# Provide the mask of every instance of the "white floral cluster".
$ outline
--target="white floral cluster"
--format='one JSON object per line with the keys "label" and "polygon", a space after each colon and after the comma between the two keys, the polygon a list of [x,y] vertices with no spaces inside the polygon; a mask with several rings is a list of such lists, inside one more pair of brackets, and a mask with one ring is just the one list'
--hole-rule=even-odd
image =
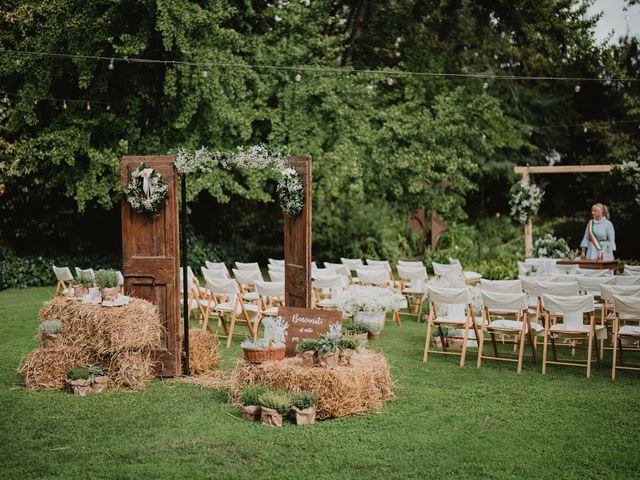
{"label": "white floral cluster", "polygon": [[360,311],[365,312],[385,312],[397,310],[403,307],[404,301],[403,295],[392,289],[386,288],[367,286],[359,286],[355,285],[350,287],[339,299],[339,308],[345,313],[351,315],[356,312]]}
{"label": "white floral cluster", "polygon": [[626,183],[630,185],[635,189],[636,195],[636,203],[640,205],[640,163],[635,160],[627,160],[616,166],[615,170],[616,170],[622,174],[622,177]]}
{"label": "white floral cluster", "polygon": [[529,184],[522,181],[515,184],[511,187],[509,203],[511,207],[510,216],[524,225],[534,215],[538,212],[540,206],[544,195],[542,189],[533,183]]}
{"label": "white floral cluster", "polygon": [[537,238],[534,243],[533,250],[533,256],[540,258],[572,258],[576,255],[570,248],[566,240],[562,238],[558,238],[551,234],[547,234],[542,237]]}
{"label": "white floral cluster", "polygon": [[131,173],[129,184],[123,190],[127,200],[133,209],[139,213],[145,213],[154,214],[159,212],[168,197],[168,186],[164,181],[159,173],[153,169],[149,177],[149,195],[146,194],[143,187],[144,183],[143,172],[151,168],[147,165],[143,163]]}
{"label": "white floral cluster", "polygon": [[284,347],[289,325],[282,316],[279,316],[274,319],[273,317],[267,317],[262,320],[264,328],[264,337],[258,340],[246,339],[240,344],[242,348],[264,349],[268,349],[270,345],[274,348],[279,348]]}
{"label": "white floral cluster", "polygon": [[340,336],[342,333],[342,325],[340,322],[336,322],[329,325],[329,330],[328,335],[333,336]]}
{"label": "white floral cluster", "polygon": [[279,204],[284,213],[290,216],[299,215],[304,205],[304,191],[302,181],[298,173],[293,169],[288,167],[285,156],[280,152],[270,150],[264,143],[248,147],[239,146],[234,152],[210,152],[204,146],[192,153],[183,148],[178,149],[176,156],[175,165],[179,173],[184,174],[196,172],[211,172],[220,166],[226,169],[236,167],[244,169],[270,169],[280,173],[280,178],[276,189],[279,197]]}

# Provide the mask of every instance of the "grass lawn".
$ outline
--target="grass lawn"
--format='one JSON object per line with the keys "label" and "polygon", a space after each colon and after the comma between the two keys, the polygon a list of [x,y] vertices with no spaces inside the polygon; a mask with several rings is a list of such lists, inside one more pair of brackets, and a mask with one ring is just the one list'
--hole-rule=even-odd
{"label": "grass lawn", "polygon": [[[390,322],[377,345],[387,355],[398,383],[397,397],[378,414],[323,422],[306,428],[289,425],[276,429],[238,420],[238,410],[227,404],[225,393],[169,380],[154,380],[143,393],[109,392],[99,396],[80,398],[61,391],[30,392],[24,388],[21,376],[15,371],[22,356],[35,347],[36,314],[43,301],[51,297],[51,288],[0,291],[0,479],[44,478],[111,478],[126,479],[149,478],[275,479],[398,478],[549,478],[637,478],[640,470],[640,375],[625,372],[612,384],[609,361],[587,381],[583,369],[550,366],[546,377],[530,363],[518,377],[513,364],[485,361],[481,370],[475,369],[475,352],[470,353],[467,366],[459,369],[456,358],[432,355],[428,364],[421,362],[426,327],[407,318],[400,328]],[[224,365],[228,369],[240,352],[237,340],[225,354]]]}

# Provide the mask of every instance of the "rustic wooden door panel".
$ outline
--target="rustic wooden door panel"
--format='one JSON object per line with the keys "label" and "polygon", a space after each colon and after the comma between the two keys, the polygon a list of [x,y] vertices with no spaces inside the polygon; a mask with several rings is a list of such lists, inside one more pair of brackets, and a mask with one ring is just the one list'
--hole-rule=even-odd
{"label": "rustic wooden door panel", "polygon": [[289,157],[287,162],[300,174],[304,189],[305,200],[302,212],[294,218],[285,215],[284,234],[285,268],[285,306],[290,307],[310,308],[312,291],[311,286],[311,248],[312,176],[311,167],[312,163],[310,157]]}
{"label": "rustic wooden door panel", "polygon": [[131,172],[144,162],[161,174],[169,189],[169,194],[166,204],[157,215],[139,214],[132,209],[126,200],[122,200],[121,207],[123,246],[123,272],[127,294],[146,299],[158,307],[162,324],[166,328],[162,339],[164,349],[154,352],[154,358],[159,363],[158,374],[162,376],[173,376],[180,373],[181,359],[181,347],[179,283],[179,264],[178,175],[174,166],[174,157],[163,156],[151,157],[124,157],[121,166],[121,180],[123,187],[128,183]]}

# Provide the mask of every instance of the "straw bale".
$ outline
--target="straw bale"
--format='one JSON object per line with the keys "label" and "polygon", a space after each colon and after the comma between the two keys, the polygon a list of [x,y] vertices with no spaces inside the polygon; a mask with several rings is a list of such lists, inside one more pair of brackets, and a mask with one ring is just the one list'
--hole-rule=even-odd
{"label": "straw bale", "polygon": [[83,350],[79,351],[70,347],[61,346],[56,348],[39,348],[29,353],[22,363],[18,371],[24,375],[26,385],[28,389],[55,389],[64,388],[68,370],[75,366],[86,365],[90,364],[90,356]]}
{"label": "straw bale", "polygon": [[191,374],[205,373],[216,370],[221,356],[218,337],[215,333],[192,327],[189,331],[189,369]]}
{"label": "straw bale", "polygon": [[339,366],[333,369],[319,368],[304,368],[299,358],[289,358],[282,361],[256,364],[240,361],[233,374],[233,385],[231,391],[232,403],[239,405],[242,391],[245,385],[265,384],[273,388],[285,388],[295,392],[303,390],[313,391],[319,398],[316,415],[318,419],[334,418],[375,412],[382,408],[384,402],[393,398],[393,383],[386,358],[381,354],[363,349],[353,355],[351,366]]}
{"label": "straw bale", "polygon": [[198,385],[204,388],[209,388],[217,390],[225,390],[233,388],[233,382],[232,373],[220,369],[215,370],[209,371],[200,375],[194,376],[183,377],[179,379],[180,382]]}
{"label": "straw bale", "polygon": [[154,363],[152,360],[150,352],[138,352],[135,351],[119,353],[111,358],[111,362],[108,369],[109,381],[109,385],[116,388],[123,388],[135,390],[142,390],[150,379],[154,377]]}

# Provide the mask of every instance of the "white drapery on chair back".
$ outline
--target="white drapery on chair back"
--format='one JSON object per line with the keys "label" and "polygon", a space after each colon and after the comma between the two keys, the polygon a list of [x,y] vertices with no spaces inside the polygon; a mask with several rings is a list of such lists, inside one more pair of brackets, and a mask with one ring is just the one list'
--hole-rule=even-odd
{"label": "white drapery on chair back", "polygon": [[557,264],[557,263],[547,267],[550,274],[555,275],[572,275],[577,273],[578,266],[574,264],[567,265],[563,264]]}
{"label": "white drapery on chair back", "polygon": [[284,282],[275,282],[255,281],[256,290],[261,297],[276,298],[284,297],[285,293],[284,286]]}
{"label": "white drapery on chair back", "polygon": [[528,296],[524,293],[503,293],[492,291],[481,290],[483,305],[487,307],[489,310],[504,311],[521,311],[528,308]]}
{"label": "white drapery on chair back", "polygon": [[284,270],[283,272],[270,269],[268,271],[270,280],[274,282],[284,282],[285,276]]}
{"label": "white drapery on chair back", "polygon": [[230,277],[228,271],[224,268],[219,267],[217,268],[209,268],[201,267],[201,271],[203,275],[206,279],[207,277],[211,278],[222,279],[229,279]]}
{"label": "white drapery on chair back", "polygon": [[436,304],[450,305],[461,304],[467,305],[472,303],[470,291],[469,287],[457,288],[438,287],[430,286],[429,285],[428,290],[430,301]]}
{"label": "white drapery on chair back", "polygon": [[585,269],[578,267],[576,274],[585,276],[594,277],[600,277],[613,276],[613,271],[609,269]]}
{"label": "white drapery on chair back", "polygon": [[52,267],[57,280],[60,281],[64,282],[68,282],[73,281],[73,276],[69,268],[67,267],[56,267],[54,264]]}
{"label": "white drapery on chair back", "polygon": [[397,269],[399,277],[403,280],[409,280],[410,282],[409,288],[414,291],[425,291],[425,283],[428,279],[426,268],[423,264],[417,267],[409,267],[398,265]]}
{"label": "white drapery on chair back", "polygon": [[271,271],[271,270],[280,272],[284,272],[285,270],[285,266],[284,264],[280,265],[276,264],[269,264],[268,266],[268,270]]}
{"label": "white drapery on chair back", "polygon": [[365,284],[369,284],[379,286],[387,286],[390,282],[389,273],[385,270],[378,267],[369,267],[372,269],[367,269],[360,266],[356,271],[360,283]]}
{"label": "white drapery on chair back", "polygon": [[237,270],[250,271],[256,271],[254,270],[260,271],[259,263],[255,262],[246,263],[240,262],[235,262],[236,268]]}
{"label": "white drapery on chair back", "polygon": [[226,272],[227,276],[226,278],[230,278],[229,270],[224,262],[215,262],[205,261],[205,265],[207,269],[211,269],[214,270],[218,269],[222,269]]}
{"label": "white drapery on chair back", "polygon": [[482,290],[487,292],[506,293],[523,293],[523,288],[521,279],[513,280],[492,280],[480,279],[480,286]]}
{"label": "white drapery on chair back", "polygon": [[640,276],[634,276],[628,275],[630,276],[619,275],[621,276],[615,276],[615,285],[622,286],[636,286],[636,285],[640,286]]}
{"label": "white drapery on chair back", "polygon": [[387,272],[391,272],[392,270],[390,263],[386,260],[380,260],[366,259],[366,261],[367,265],[372,266],[379,266],[384,268]]}
{"label": "white drapery on chair back", "polygon": [[235,304],[237,294],[239,293],[239,289],[238,282],[233,279],[212,279],[206,281],[207,288],[216,296],[220,296],[229,295],[228,303]]}
{"label": "white drapery on chair back", "polygon": [[397,263],[398,266],[406,267],[410,268],[414,268],[425,267],[424,262],[420,261],[407,261],[399,260]]}
{"label": "white drapery on chair back", "polygon": [[432,262],[432,267],[436,276],[446,277],[450,275],[457,275],[462,277],[462,270],[460,264],[445,264],[434,262]]}
{"label": "white drapery on chair back", "polygon": [[283,259],[278,259],[268,258],[268,264],[270,265],[274,265],[283,266],[283,268],[285,264],[285,260]]}
{"label": "white drapery on chair back", "polygon": [[548,295],[557,296],[579,296],[579,289],[577,281],[571,282],[538,282],[535,291],[538,296]]}
{"label": "white drapery on chair back", "polygon": [[320,289],[329,289],[331,292],[331,299],[337,299],[341,295],[343,291],[343,287],[342,280],[340,276],[335,273],[331,275],[324,275],[313,279],[312,284],[313,288]]}
{"label": "white drapery on chair back", "polygon": [[350,271],[354,271],[358,268],[364,265],[363,261],[360,259],[355,259],[345,258],[341,257],[341,261]]}
{"label": "white drapery on chair back", "polygon": [[247,270],[233,269],[233,273],[235,278],[239,284],[246,285],[254,285],[255,281],[262,281],[263,279],[260,270]]}
{"label": "white drapery on chair back", "polygon": [[604,285],[613,285],[615,280],[613,277],[591,276],[586,276],[582,277],[577,277],[577,282],[580,290],[587,294],[591,294],[597,296],[601,296],[601,287]]}
{"label": "white drapery on chair back", "polygon": [[640,296],[640,285],[621,286],[615,285],[602,285],[601,290],[601,298],[605,300],[613,302],[615,295],[628,296]]}
{"label": "white drapery on chair back", "polygon": [[[195,277],[191,267],[187,267],[187,276],[188,288],[190,289],[194,289],[195,287],[196,282],[195,281]],[[180,290],[183,291],[183,278],[184,272],[183,267],[180,267],[179,272],[179,278]]]}
{"label": "white drapery on chair back", "polygon": [[77,277],[78,277],[82,276],[92,278],[90,279],[95,280],[95,273],[93,269],[91,268],[85,269],[81,269],[77,267],[75,267]]}
{"label": "white drapery on chair back", "polygon": [[590,295],[564,296],[544,294],[542,298],[543,307],[550,313],[562,315],[564,319],[563,323],[570,326],[577,326],[581,327],[584,325],[583,320],[583,314],[595,311],[595,306],[594,297]]}
{"label": "white drapery on chair back", "polygon": [[549,276],[549,275],[546,263],[534,264],[530,264],[523,262],[518,261],[518,274],[522,276],[529,276],[533,277],[538,276]]}
{"label": "white drapery on chair back", "polygon": [[635,317],[640,317],[640,296],[634,295],[630,296],[626,295],[613,295],[615,309],[617,313],[620,313],[634,316]]}
{"label": "white drapery on chair back", "polygon": [[640,273],[640,265],[625,265],[624,268],[624,273],[626,274],[627,272],[632,273]]}

